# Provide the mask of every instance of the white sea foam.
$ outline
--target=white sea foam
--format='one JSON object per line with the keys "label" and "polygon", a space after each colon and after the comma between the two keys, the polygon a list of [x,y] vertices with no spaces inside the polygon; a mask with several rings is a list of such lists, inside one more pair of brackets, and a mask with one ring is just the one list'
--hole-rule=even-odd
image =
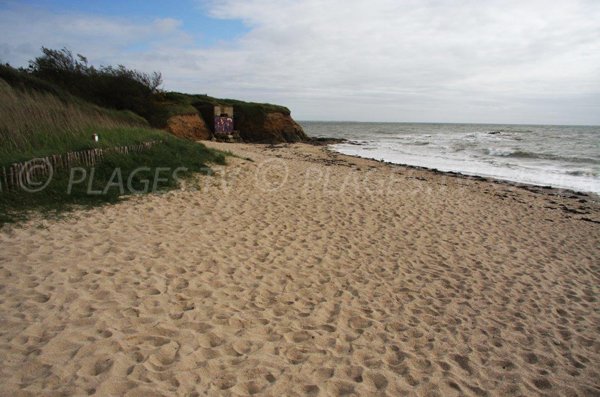
{"label": "white sea foam", "polygon": [[530,126],[504,126],[441,124],[384,123],[328,123],[306,122],[302,124],[309,135],[347,138],[354,142],[333,145],[332,149],[341,153],[382,160],[394,163],[425,167],[445,171],[451,171],[537,185],[550,186],[600,194],[600,127]]}

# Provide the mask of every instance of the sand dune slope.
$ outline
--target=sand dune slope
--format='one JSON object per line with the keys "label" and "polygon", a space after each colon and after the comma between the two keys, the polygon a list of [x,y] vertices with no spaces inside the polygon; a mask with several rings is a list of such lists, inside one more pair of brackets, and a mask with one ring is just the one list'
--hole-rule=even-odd
{"label": "sand dune slope", "polygon": [[[600,395],[600,225],[559,208],[579,203],[576,199],[537,194],[513,187],[410,170],[326,153],[322,148],[300,145],[283,148],[214,144],[240,155],[214,177],[203,177],[180,191],[131,199],[121,204],[77,213],[75,218],[53,221],[33,221],[22,227],[5,227],[0,233],[0,395],[116,395],[139,396],[180,395],[283,395],[437,396]],[[585,202],[589,220],[598,219],[598,203]]]}

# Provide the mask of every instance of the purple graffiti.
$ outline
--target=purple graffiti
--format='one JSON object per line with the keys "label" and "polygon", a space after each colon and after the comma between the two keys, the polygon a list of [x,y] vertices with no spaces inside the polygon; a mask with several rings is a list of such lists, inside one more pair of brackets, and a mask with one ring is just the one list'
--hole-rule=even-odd
{"label": "purple graffiti", "polygon": [[233,123],[233,119],[230,117],[225,117],[215,116],[214,124],[215,128],[214,129],[215,133],[224,134],[231,134],[233,131],[234,127]]}

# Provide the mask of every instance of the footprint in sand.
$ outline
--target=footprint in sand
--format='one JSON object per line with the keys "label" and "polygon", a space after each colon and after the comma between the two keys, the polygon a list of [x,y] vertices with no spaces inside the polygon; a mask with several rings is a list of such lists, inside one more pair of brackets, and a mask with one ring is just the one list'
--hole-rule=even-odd
{"label": "footprint in sand", "polygon": [[223,344],[225,340],[214,333],[206,333],[208,334],[201,335],[198,337],[198,341],[200,345],[206,348],[212,348],[217,347]]}
{"label": "footprint in sand", "polygon": [[180,346],[177,342],[172,341],[160,347],[157,352],[150,355],[147,361],[156,366],[159,367],[169,366],[175,362],[177,358],[177,356]]}
{"label": "footprint in sand", "polygon": [[313,384],[309,385],[305,385],[302,389],[305,395],[310,396],[316,396],[319,394],[320,390],[318,386],[316,385],[311,385]]}
{"label": "footprint in sand", "polygon": [[365,374],[365,383],[369,385],[379,391],[381,391],[385,389],[389,383],[386,377],[382,374],[378,372],[369,372]]}
{"label": "footprint in sand", "polygon": [[33,300],[39,303],[45,303],[49,301],[51,297],[51,295],[47,294],[42,294],[36,293],[33,298]]}
{"label": "footprint in sand", "polygon": [[333,368],[325,367],[322,368],[319,368],[314,371],[314,375],[317,380],[323,381],[332,378],[335,372]]}
{"label": "footprint in sand", "polygon": [[300,331],[298,332],[294,332],[285,334],[284,336],[287,341],[291,343],[301,343],[310,340],[314,338],[311,334],[305,331]]}
{"label": "footprint in sand", "polygon": [[327,332],[335,332],[337,328],[331,325],[325,324],[326,325],[321,325],[320,328],[321,329]]}
{"label": "footprint in sand", "polygon": [[348,325],[353,329],[364,329],[370,327],[372,323],[371,321],[365,318],[358,316],[354,316],[356,317],[351,317],[348,322]]}
{"label": "footprint in sand", "polygon": [[212,380],[213,385],[214,385],[220,390],[226,390],[231,388],[237,384],[237,379],[234,375],[225,373],[221,373],[215,375]]}
{"label": "footprint in sand", "polygon": [[180,292],[185,289],[189,286],[189,282],[187,280],[180,278],[181,279],[177,279],[173,285],[173,289],[177,292]]}
{"label": "footprint in sand", "polygon": [[107,371],[111,368],[113,364],[113,360],[110,358],[104,358],[99,360],[94,364],[94,365],[90,374],[94,376],[97,376]]}
{"label": "footprint in sand", "polygon": [[297,347],[292,347],[285,352],[285,356],[292,365],[300,364],[306,361],[308,357],[305,355],[305,351],[303,349],[295,348]]}

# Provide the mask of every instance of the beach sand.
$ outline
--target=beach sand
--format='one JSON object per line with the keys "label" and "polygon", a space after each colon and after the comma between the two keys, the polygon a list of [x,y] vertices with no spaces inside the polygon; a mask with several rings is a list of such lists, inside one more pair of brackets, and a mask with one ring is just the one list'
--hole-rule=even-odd
{"label": "beach sand", "polygon": [[120,204],[76,212],[61,220],[31,220],[24,224],[4,226],[0,233],[0,395],[125,395],[129,396],[260,395],[460,396],[600,395],[600,205],[595,197],[520,187],[385,164],[330,153],[326,148],[300,144],[275,146],[208,143],[237,154],[213,176],[200,176],[175,192],[130,198]]}

